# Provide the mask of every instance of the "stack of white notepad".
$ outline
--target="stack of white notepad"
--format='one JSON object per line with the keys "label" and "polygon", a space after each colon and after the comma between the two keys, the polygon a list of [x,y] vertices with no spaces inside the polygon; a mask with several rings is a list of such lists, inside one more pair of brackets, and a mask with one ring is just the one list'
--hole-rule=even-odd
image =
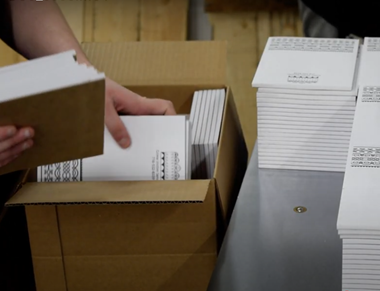
{"label": "stack of white notepad", "polygon": [[349,141],[354,114],[357,92],[357,80],[359,48],[359,41],[351,39],[334,39],[291,37],[269,37],[251,86],[258,88],[257,99],[258,139],[259,167],[266,168],[332,171],[344,171],[347,155]]}
{"label": "stack of white notepad", "polygon": [[104,154],[99,156],[42,166],[37,169],[38,173],[37,176],[39,182],[64,182],[81,181],[142,180],[183,180],[191,178],[191,126],[187,115],[179,115],[175,116],[120,116],[126,126],[132,138],[132,145],[127,149],[120,148],[107,129],[105,129],[104,144]]}
{"label": "stack of white notepad", "polygon": [[379,213],[380,205],[379,192],[380,185],[379,181],[380,159],[380,137],[377,133],[380,120],[380,81],[378,77],[380,73],[380,38],[365,38],[362,51],[358,81],[360,88],[350,144],[337,223],[338,232],[343,242],[342,283],[342,288],[349,290],[380,290],[380,261],[377,260],[380,254],[380,217]]}
{"label": "stack of white notepad", "polygon": [[196,91],[193,97],[190,119],[192,126],[192,179],[212,179],[217,157],[219,137],[223,114],[225,99],[225,89],[218,89],[216,90],[208,90]]}
{"label": "stack of white notepad", "polygon": [[377,86],[366,86],[360,88],[349,148],[349,152],[346,166],[337,224],[338,232],[343,241],[342,290],[380,290],[380,178],[380,136],[379,132],[380,116],[380,79]]}

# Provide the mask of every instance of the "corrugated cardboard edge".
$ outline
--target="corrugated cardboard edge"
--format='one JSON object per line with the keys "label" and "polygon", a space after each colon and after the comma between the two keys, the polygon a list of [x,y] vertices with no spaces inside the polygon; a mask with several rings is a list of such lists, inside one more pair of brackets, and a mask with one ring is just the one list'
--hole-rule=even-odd
{"label": "corrugated cardboard edge", "polygon": [[62,205],[85,204],[151,204],[174,203],[202,203],[207,195],[208,191],[211,186],[212,180],[185,180],[181,181],[130,181],[90,182],[64,182],[58,183],[54,182],[54,187],[49,183],[27,183],[12,197],[7,201],[6,206],[35,205]]}

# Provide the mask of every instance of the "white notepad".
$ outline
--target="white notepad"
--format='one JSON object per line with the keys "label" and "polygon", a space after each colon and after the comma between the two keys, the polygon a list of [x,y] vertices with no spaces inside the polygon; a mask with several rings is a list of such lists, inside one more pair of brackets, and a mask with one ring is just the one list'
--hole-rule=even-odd
{"label": "white notepad", "polygon": [[114,140],[107,129],[105,129],[104,144],[104,154],[99,156],[92,157],[80,160],[69,161],[56,164],[43,166],[38,168],[38,182],[45,182],[97,181],[134,180],[186,180],[189,176],[187,172],[190,161],[190,151],[188,150],[189,132],[188,117],[184,115],[178,115],[176,116],[121,116],[122,120],[128,129],[132,139],[132,145],[127,149],[122,149]]}
{"label": "white notepad", "polygon": [[104,73],[100,73],[92,67],[84,64],[78,64],[75,59],[75,51],[69,51],[62,53],[40,58],[0,69],[0,102],[5,102],[33,95],[74,86],[90,82],[101,80],[105,78]]}
{"label": "white notepad", "polygon": [[359,68],[358,84],[361,86],[368,86],[375,85],[379,83],[380,69],[380,38],[370,38],[366,37],[364,40],[363,48],[361,52],[360,69]]}
{"label": "white notepad", "polygon": [[76,62],[76,54],[75,50],[69,50],[59,53],[55,54],[37,58],[27,61],[1,67],[0,68],[1,79],[2,78],[7,75],[16,71],[21,72],[19,71],[42,69],[57,68],[57,65],[59,65]]}
{"label": "white notepad", "polygon": [[192,162],[192,178],[197,179],[212,179],[216,163],[222,118],[224,110],[225,96],[225,89],[215,89],[213,90],[203,90],[195,92],[194,94],[192,107],[190,115],[193,116],[195,131],[193,137],[193,142],[192,147],[193,151]]}
{"label": "white notepad", "polygon": [[260,124],[260,122],[269,121],[281,121],[287,123],[288,121],[291,122],[302,122],[306,124],[311,123],[342,124],[350,124],[352,127],[353,120],[353,116],[350,118],[344,119],[340,118],[336,118],[335,116],[324,117],[308,115],[304,116],[293,115],[285,116],[277,114],[266,114],[258,113],[257,119]]}
{"label": "white notepad", "polygon": [[253,87],[294,89],[313,90],[331,90],[350,91],[354,90],[354,79],[359,47],[359,40],[349,39],[336,39],[293,37],[269,37],[252,83]]}
{"label": "white notepad", "polygon": [[257,99],[264,101],[281,102],[285,102],[297,104],[319,104],[317,103],[328,105],[340,105],[351,104],[349,105],[355,104],[356,100],[356,96],[325,95],[315,95],[297,94],[275,93],[269,93],[257,92]]}
{"label": "white notepad", "polygon": [[295,95],[299,95],[308,96],[308,98],[316,98],[314,97],[322,98],[326,96],[330,97],[339,98],[354,98],[358,95],[359,81],[358,83],[359,77],[359,72],[362,55],[363,45],[360,45],[356,63],[354,79],[353,84],[353,89],[344,91],[340,90],[325,90],[303,89],[296,89],[274,88],[258,88],[258,93],[278,93]]}
{"label": "white notepad", "polygon": [[192,167],[192,171],[191,175],[192,177],[196,176],[197,164],[197,156],[195,152],[196,151],[195,147],[196,143],[195,141],[198,134],[199,126],[199,121],[201,97],[201,93],[200,91],[196,91],[193,96],[191,110],[190,114],[190,118],[192,125],[191,147],[192,159],[191,163]]}
{"label": "white notepad", "polygon": [[337,109],[333,109],[329,107],[329,108],[324,110],[314,109],[291,108],[285,108],[275,107],[271,106],[273,107],[262,107],[258,108],[258,114],[262,113],[264,114],[270,112],[270,113],[275,112],[283,114],[299,115],[300,113],[301,115],[320,116],[327,115],[334,116],[337,118],[343,118],[347,117],[352,118],[354,114],[355,110]]}

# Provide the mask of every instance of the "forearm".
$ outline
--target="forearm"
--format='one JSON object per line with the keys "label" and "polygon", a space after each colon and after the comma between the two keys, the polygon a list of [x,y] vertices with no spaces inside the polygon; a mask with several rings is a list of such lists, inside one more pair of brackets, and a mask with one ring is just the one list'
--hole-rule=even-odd
{"label": "forearm", "polygon": [[10,14],[10,18],[12,27],[12,40],[14,49],[24,56],[25,58],[30,59],[57,53],[73,49],[77,52],[77,59],[79,63],[90,63],[81,48],[59,7],[54,0],[36,1],[10,0],[3,0],[8,2]]}

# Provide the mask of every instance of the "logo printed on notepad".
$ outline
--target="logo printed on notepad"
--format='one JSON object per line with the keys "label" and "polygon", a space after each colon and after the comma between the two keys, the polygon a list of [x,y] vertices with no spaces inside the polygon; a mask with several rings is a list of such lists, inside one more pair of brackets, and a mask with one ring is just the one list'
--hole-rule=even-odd
{"label": "logo printed on notepad", "polygon": [[308,51],[331,52],[344,52],[353,53],[355,45],[355,40],[345,39],[319,39],[290,37],[290,38],[283,37],[277,38],[272,38],[268,48],[270,50],[281,50],[304,51]]}
{"label": "logo printed on notepad", "polygon": [[363,102],[380,102],[380,87],[368,87],[368,86],[363,88],[362,101]]}
{"label": "logo printed on notepad", "polygon": [[41,182],[75,182],[82,181],[82,160],[71,160],[73,161],[68,161],[60,163],[50,164],[52,165],[46,165],[39,167],[40,174],[41,178]]}
{"label": "logo printed on notepad", "polygon": [[351,167],[370,167],[379,168],[380,166],[380,147],[354,147],[353,150],[351,162]]}
{"label": "logo printed on notepad", "polygon": [[304,84],[317,83],[319,80],[319,75],[306,73],[290,73],[292,74],[288,74],[288,78],[287,81],[291,83],[297,83]]}
{"label": "logo printed on notepad", "polygon": [[367,51],[380,51],[380,38],[367,38]]}
{"label": "logo printed on notepad", "polygon": [[179,162],[180,163],[177,152],[161,152],[160,169],[160,179],[163,180],[178,180],[180,177],[180,173],[179,173],[181,169]]}

